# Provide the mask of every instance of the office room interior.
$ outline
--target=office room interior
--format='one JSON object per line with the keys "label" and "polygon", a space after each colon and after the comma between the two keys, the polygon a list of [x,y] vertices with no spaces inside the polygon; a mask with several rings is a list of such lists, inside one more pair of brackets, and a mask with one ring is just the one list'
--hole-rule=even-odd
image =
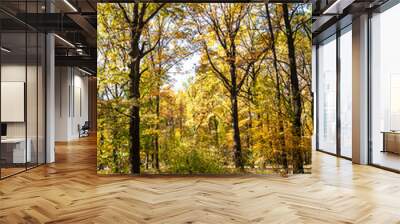
{"label": "office room interior", "polygon": [[[78,52],[67,52],[75,46],[60,35],[54,34],[50,38],[45,29],[55,29],[48,27],[34,27],[25,22],[30,19],[37,22],[41,21],[36,16],[42,13],[46,13],[47,7],[52,8],[65,3],[38,1],[3,1],[1,4],[2,8],[1,47],[1,139],[1,179],[5,178],[41,165],[55,161],[54,148],[55,142],[70,141],[88,134],[90,127],[89,116],[91,120],[96,116],[88,114],[95,112],[95,96],[96,87],[91,83],[95,82],[94,71],[95,65],[91,67],[90,63],[86,63],[86,66],[77,66],[59,59],[58,56],[70,55],[72,57]],[[27,17],[30,12],[34,19]],[[26,12],[21,18],[20,12]],[[49,85],[49,78],[53,79]],[[86,46],[86,52],[90,47]]]}
{"label": "office room interior", "polygon": [[269,0],[241,1],[231,0],[161,1],[107,0],[0,0],[0,223],[329,223],[400,223],[400,121],[400,66],[397,55],[400,50],[400,3],[396,0]]}

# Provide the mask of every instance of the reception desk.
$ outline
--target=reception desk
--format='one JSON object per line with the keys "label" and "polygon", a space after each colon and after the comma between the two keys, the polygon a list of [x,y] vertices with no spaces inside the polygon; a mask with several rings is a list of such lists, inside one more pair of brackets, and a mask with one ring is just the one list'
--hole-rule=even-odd
{"label": "reception desk", "polygon": [[[31,162],[32,156],[31,150],[32,142],[28,137],[25,142],[25,138],[7,138],[5,139],[1,139],[1,159],[7,164],[24,164],[27,162]],[[26,142],[27,143],[27,147],[25,147]]]}
{"label": "reception desk", "polygon": [[389,131],[387,132],[382,132],[383,136],[383,148],[382,152],[389,152],[393,153],[400,154],[400,131]]}

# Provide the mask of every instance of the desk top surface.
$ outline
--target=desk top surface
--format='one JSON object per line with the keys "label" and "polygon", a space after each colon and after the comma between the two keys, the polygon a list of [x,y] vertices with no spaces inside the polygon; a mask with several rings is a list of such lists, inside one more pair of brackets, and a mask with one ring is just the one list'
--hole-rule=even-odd
{"label": "desk top surface", "polygon": [[[1,143],[18,143],[25,142],[25,138],[4,138],[6,139],[1,139]],[[27,141],[31,140],[29,138],[28,137]]]}
{"label": "desk top surface", "polygon": [[381,133],[388,134],[400,134],[400,131],[381,131]]}

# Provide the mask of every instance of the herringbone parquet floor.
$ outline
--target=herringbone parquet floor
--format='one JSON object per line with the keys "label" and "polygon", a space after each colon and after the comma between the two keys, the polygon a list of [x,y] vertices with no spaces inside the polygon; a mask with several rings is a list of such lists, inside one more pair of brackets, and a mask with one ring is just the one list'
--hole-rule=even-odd
{"label": "herringbone parquet floor", "polygon": [[137,177],[123,176],[101,177],[96,175],[96,147],[94,138],[88,138],[83,140],[67,144],[57,145],[57,163],[40,167],[22,174],[0,181],[0,223],[165,223],[301,223],[370,223],[375,224],[400,223],[400,175],[367,166],[352,165],[349,161],[318,153],[313,154],[313,175],[298,175],[287,178],[276,176],[204,177]]}

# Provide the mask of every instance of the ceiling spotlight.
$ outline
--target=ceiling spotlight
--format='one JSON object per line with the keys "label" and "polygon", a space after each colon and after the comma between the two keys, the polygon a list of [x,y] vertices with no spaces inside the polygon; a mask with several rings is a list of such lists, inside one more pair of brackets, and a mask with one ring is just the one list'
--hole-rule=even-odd
{"label": "ceiling spotlight", "polygon": [[1,49],[0,47],[1,51],[3,51],[7,53],[10,53],[12,51],[4,47],[1,47]]}
{"label": "ceiling spotlight", "polygon": [[68,0],[64,0],[64,3],[68,5],[74,12],[78,12],[77,8],[74,7]]}
{"label": "ceiling spotlight", "polygon": [[75,45],[68,41],[62,37],[56,34],[53,35],[63,42],[73,48],[75,48]]}

